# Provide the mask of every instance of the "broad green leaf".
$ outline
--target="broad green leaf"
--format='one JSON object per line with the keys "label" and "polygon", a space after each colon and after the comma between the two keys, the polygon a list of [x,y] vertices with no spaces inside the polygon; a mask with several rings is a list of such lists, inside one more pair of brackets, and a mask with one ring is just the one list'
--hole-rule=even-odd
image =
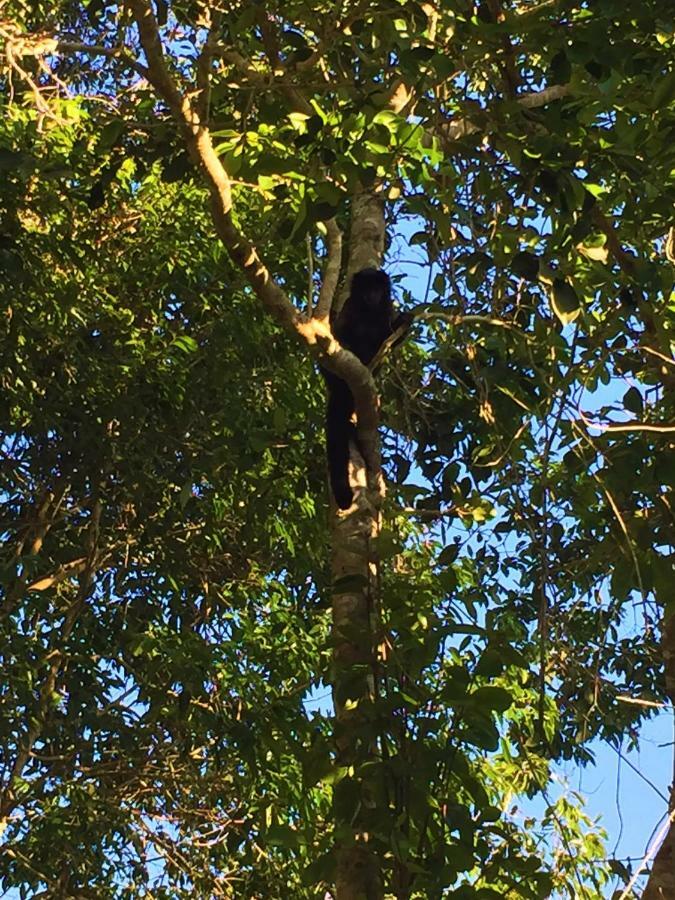
{"label": "broad green leaf", "polygon": [[551,303],[553,310],[556,315],[564,325],[570,324],[576,320],[581,311],[581,303],[575,290],[569,282],[557,277],[553,282],[551,292]]}
{"label": "broad green leaf", "polygon": [[642,395],[636,387],[632,387],[623,395],[623,405],[626,410],[638,416],[642,416],[644,405]]}
{"label": "broad green leaf", "polygon": [[517,277],[529,280],[535,280],[539,272],[539,260],[534,254],[528,251],[520,251],[513,256],[510,265],[511,270]]}

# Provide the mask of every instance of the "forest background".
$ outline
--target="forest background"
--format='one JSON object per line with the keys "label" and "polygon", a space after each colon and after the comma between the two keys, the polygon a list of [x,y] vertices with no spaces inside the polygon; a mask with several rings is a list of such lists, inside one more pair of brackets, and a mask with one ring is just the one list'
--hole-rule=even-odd
{"label": "forest background", "polygon": [[[530,898],[675,898],[675,814],[670,790],[675,692],[674,550],[675,27],[670,3],[631,0],[266,2],[7,0],[0,5],[1,76],[0,169],[1,366],[0,883],[7,897],[94,898]],[[645,856],[617,854],[559,773],[590,773],[593,760],[631,756],[655,718],[668,762],[641,775],[657,787],[642,838],[655,835]],[[328,311],[343,302],[351,273],[380,264],[393,277],[398,303],[417,316],[402,344],[386,353],[377,379],[331,337]],[[320,363],[348,381],[356,398],[364,456],[353,461],[358,503],[345,515],[335,511],[326,488]]]}

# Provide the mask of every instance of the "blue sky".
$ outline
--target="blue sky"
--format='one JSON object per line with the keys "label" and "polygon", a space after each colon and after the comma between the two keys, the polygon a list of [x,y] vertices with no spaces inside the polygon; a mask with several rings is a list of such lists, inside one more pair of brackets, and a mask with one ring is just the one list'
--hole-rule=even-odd
{"label": "blue sky", "polygon": [[[675,713],[671,707],[655,710],[655,715],[643,725],[639,735],[639,748],[629,751],[627,744],[619,750],[597,740],[591,747],[595,757],[595,764],[583,767],[570,763],[557,769],[562,782],[558,790],[565,786],[584,795],[586,814],[598,821],[607,834],[607,850],[612,856],[625,862],[629,860],[633,871],[640,864],[668,814],[667,799],[675,774],[673,761],[675,748]],[[390,251],[392,259],[390,275],[406,274],[401,283],[410,292],[416,304],[435,299],[425,297],[425,292],[430,281],[425,249],[419,246],[409,247],[405,237],[422,228],[423,224],[418,221],[413,224],[407,222],[396,237]],[[621,410],[621,399],[626,390],[636,384],[626,379],[617,381],[593,393],[584,392],[583,409],[591,412],[614,402]],[[420,473],[413,470],[409,479],[419,484],[425,482]],[[541,811],[541,804],[533,803],[534,810]],[[568,326],[566,330],[570,335],[574,326]],[[614,884],[608,895],[619,886]]]}

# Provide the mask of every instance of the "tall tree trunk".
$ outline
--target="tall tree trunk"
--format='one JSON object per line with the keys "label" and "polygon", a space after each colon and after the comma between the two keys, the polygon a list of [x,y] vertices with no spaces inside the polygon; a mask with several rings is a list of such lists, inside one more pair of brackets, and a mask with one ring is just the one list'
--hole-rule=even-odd
{"label": "tall tree trunk", "polygon": [[383,896],[379,860],[370,843],[371,820],[378,803],[378,793],[372,781],[373,774],[366,776],[369,762],[377,761],[377,739],[375,723],[377,649],[376,562],[371,556],[371,548],[379,526],[379,517],[371,504],[360,501],[356,509],[345,516],[335,517],[332,531],[333,619],[333,696],[336,716],[335,733],[338,767],[347,772],[336,784],[334,793],[337,863],[336,886],[337,900],[379,900]]}
{"label": "tall tree trunk", "polygon": [[[380,859],[372,844],[372,825],[382,807],[382,794],[378,787],[379,760],[375,711],[379,629],[377,565],[373,549],[379,532],[383,482],[379,466],[379,450],[376,454],[377,471],[368,470],[356,449],[351,450],[350,479],[357,503],[346,515],[332,508],[333,644],[333,694],[336,721],[335,734],[338,767],[346,772],[333,789],[337,866],[335,887],[337,900],[382,900],[383,891]],[[377,195],[360,193],[353,200],[347,278],[364,267],[380,265],[384,246],[384,218],[382,201]],[[374,440],[378,447],[376,435],[368,435],[368,445]]]}
{"label": "tall tree trunk", "polygon": [[[670,826],[655,856],[650,875],[642,900],[675,900],[675,773],[674,782],[671,786],[670,805]],[[671,703],[675,708],[675,615],[671,614],[662,624],[662,644],[665,667],[666,687]]]}

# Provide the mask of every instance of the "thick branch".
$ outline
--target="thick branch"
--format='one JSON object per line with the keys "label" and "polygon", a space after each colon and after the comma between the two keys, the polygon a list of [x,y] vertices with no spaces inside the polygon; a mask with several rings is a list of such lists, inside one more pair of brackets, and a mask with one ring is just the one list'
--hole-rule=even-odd
{"label": "thick branch", "polygon": [[[475,123],[468,117],[463,117],[441,125],[437,129],[427,132],[423,140],[424,146],[430,146],[434,136],[440,139],[445,148],[465,136],[487,130],[481,125]],[[551,85],[543,90],[521,95],[516,98],[516,103],[526,109],[538,108],[569,95],[570,85]],[[485,115],[482,109],[480,114]]]}
{"label": "thick branch", "polygon": [[351,220],[351,227],[349,237],[349,250],[347,276],[349,279],[355,273],[367,267],[379,268],[383,259],[385,238],[384,215],[384,200],[380,191],[361,191],[355,195],[352,201]]}
{"label": "thick branch", "polygon": [[[333,337],[327,321],[306,318],[296,310],[283,290],[276,284],[251,243],[241,233],[232,220],[232,196],[229,178],[214,149],[207,126],[187,96],[182,96],[169,73],[159,35],[158,25],[148,0],[129,0],[138,25],[141,42],[148,63],[149,79],[181,125],[191,158],[205,173],[211,196],[212,215],[217,232],[233,261],[242,269],[253,289],[267,310],[285,330],[302,337],[325,367],[339,376],[350,386],[355,402],[360,440],[369,470],[379,478],[380,470],[378,434],[378,395],[370,372],[355,356],[343,349]],[[384,225],[383,202],[381,194],[362,192],[353,199],[348,276],[367,266],[380,264],[384,248]],[[322,310],[335,288],[339,270],[337,258],[337,226],[330,226],[329,239],[332,233],[333,255],[320,301]]]}
{"label": "thick branch", "polygon": [[285,293],[276,283],[258,255],[253,245],[239,232],[232,219],[232,197],[230,180],[214,149],[209,131],[188,99],[180,94],[167,68],[156,19],[147,0],[130,0],[130,5],[138,26],[142,46],[148,63],[149,79],[182,127],[191,158],[204,172],[211,196],[212,215],[217,232],[233,261],[244,273],[256,294],[270,313],[286,331],[307,337],[300,326],[303,320]]}
{"label": "thick branch", "polygon": [[384,216],[384,201],[382,195],[376,191],[360,190],[353,195],[351,213],[351,225],[349,235],[347,269],[334,308],[334,313],[338,314],[348,295],[352,276],[363,269],[369,267],[379,268],[383,259],[385,231]]}
{"label": "thick branch", "polygon": [[530,109],[538,108],[560,99],[568,95],[571,89],[569,84],[555,84],[536,92],[521,95],[517,98],[516,102],[525,108]]}
{"label": "thick branch", "polygon": [[334,218],[325,222],[327,233],[326,237],[327,253],[326,262],[323,274],[322,283],[316,310],[316,318],[325,318],[329,316],[338,282],[342,260],[342,234]]}
{"label": "thick branch", "polygon": [[158,28],[157,21],[147,0],[128,0],[138,27],[141,42],[148,64],[148,78],[159,94],[182,124],[188,119],[192,119],[189,103],[181,95],[173,81],[166,65]]}
{"label": "thick branch", "polygon": [[377,432],[379,418],[378,413],[378,393],[370,369],[362,363],[354,354],[343,348],[333,338],[333,344],[326,355],[321,357],[321,366],[337,375],[348,384],[354,398],[359,429],[359,433]]}
{"label": "thick branch", "polygon": [[657,834],[640,866],[636,870],[632,879],[619,897],[619,900],[625,900],[632,895],[632,890],[639,876],[653,858],[653,865],[647,885],[642,895],[642,900],[671,900],[675,895],[675,807],[673,807],[665,823]]}
{"label": "thick branch", "polygon": [[26,591],[42,591],[48,589],[73,576],[79,574],[85,570],[87,566],[87,557],[82,556],[66,563],[50,575],[41,577],[26,586]]}

